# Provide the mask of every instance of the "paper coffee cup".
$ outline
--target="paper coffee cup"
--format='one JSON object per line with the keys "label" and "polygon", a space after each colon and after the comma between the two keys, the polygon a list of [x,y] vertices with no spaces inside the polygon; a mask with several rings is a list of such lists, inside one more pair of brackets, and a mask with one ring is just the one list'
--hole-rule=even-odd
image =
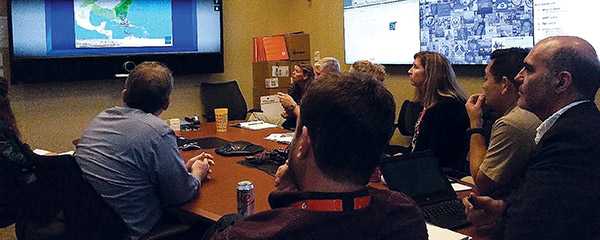
{"label": "paper coffee cup", "polygon": [[169,127],[174,131],[180,131],[181,129],[181,120],[177,118],[173,118],[168,120]]}
{"label": "paper coffee cup", "polygon": [[227,131],[228,121],[228,109],[226,108],[215,108],[214,111],[215,115],[216,127],[217,132],[225,132]]}

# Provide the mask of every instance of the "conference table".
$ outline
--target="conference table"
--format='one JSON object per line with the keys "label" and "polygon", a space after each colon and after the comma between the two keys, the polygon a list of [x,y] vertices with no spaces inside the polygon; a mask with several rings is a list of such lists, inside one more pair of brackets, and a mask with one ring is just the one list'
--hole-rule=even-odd
{"label": "conference table", "polygon": [[[227,157],[215,154],[215,149],[205,149],[201,150],[183,151],[181,153],[186,161],[203,152],[211,153],[214,157],[215,164],[212,168],[211,180],[207,180],[202,183],[201,189],[196,197],[181,207],[183,211],[215,222],[224,215],[237,212],[237,198],[236,187],[238,182],[245,180],[251,181],[255,187],[255,206],[256,212],[264,211],[270,209],[267,198],[270,192],[274,191],[274,177],[260,170],[241,165],[237,161],[244,160],[244,156]],[[230,122],[227,132],[216,132],[216,128],[214,123],[203,123],[199,130],[191,131],[179,131],[176,135],[189,139],[211,137],[217,137],[230,142],[237,141],[245,141],[262,146],[269,151],[275,149],[283,149],[288,145],[264,139],[270,134],[275,133],[286,133],[290,131],[280,128],[272,128],[260,130],[249,130],[236,127]],[[471,226],[469,226],[455,231],[470,236],[474,239],[488,239]],[[468,195],[469,191],[457,192],[458,197],[462,198]],[[386,188],[382,183],[373,183],[371,187],[380,188]]]}

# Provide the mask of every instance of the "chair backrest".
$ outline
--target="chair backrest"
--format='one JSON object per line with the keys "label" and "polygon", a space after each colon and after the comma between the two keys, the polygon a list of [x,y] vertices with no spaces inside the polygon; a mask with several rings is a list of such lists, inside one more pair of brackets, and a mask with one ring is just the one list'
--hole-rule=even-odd
{"label": "chair backrest", "polygon": [[126,225],[122,219],[104,200],[84,178],[78,164],[72,155],[63,155],[59,156],[38,156],[39,160],[39,167],[36,173],[39,179],[46,187],[43,194],[54,195],[58,195],[62,206],[65,220],[66,235],[66,239],[83,239],[87,240],[114,239],[126,239],[128,235],[128,230]]}
{"label": "chair backrest", "polygon": [[228,108],[228,120],[245,120],[247,112],[247,105],[236,80],[229,80],[229,81],[209,82],[202,82],[200,86],[200,92],[202,101],[204,108],[204,117],[209,122],[215,121],[214,110],[216,108]]}
{"label": "chair backrest", "polygon": [[402,105],[399,113],[397,123],[397,127],[401,134],[407,136],[412,136],[414,133],[414,129],[420,113],[423,107],[420,103],[416,102],[412,102],[408,100],[405,100]]}

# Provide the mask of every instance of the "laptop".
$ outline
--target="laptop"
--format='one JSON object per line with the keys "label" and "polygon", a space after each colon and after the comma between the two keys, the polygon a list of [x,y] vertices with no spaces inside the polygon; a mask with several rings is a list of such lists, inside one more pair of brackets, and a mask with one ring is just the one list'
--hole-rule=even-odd
{"label": "laptop", "polygon": [[464,206],[458,199],[448,179],[443,174],[438,164],[438,160],[430,151],[426,151],[400,156],[393,156],[384,158],[380,165],[384,179],[391,190],[402,192],[413,198],[423,211],[426,221],[432,224],[443,228],[456,229],[468,225],[464,211]]}

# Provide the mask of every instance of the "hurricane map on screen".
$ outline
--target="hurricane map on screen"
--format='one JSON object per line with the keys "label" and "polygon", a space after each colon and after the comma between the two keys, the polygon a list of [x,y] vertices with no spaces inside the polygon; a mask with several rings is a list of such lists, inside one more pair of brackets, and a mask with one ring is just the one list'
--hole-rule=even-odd
{"label": "hurricane map on screen", "polygon": [[73,3],[75,30],[75,48],[108,48],[131,47],[166,47],[173,46],[172,11],[171,0],[164,0],[142,1],[144,4],[139,4],[140,0],[74,0]]}

